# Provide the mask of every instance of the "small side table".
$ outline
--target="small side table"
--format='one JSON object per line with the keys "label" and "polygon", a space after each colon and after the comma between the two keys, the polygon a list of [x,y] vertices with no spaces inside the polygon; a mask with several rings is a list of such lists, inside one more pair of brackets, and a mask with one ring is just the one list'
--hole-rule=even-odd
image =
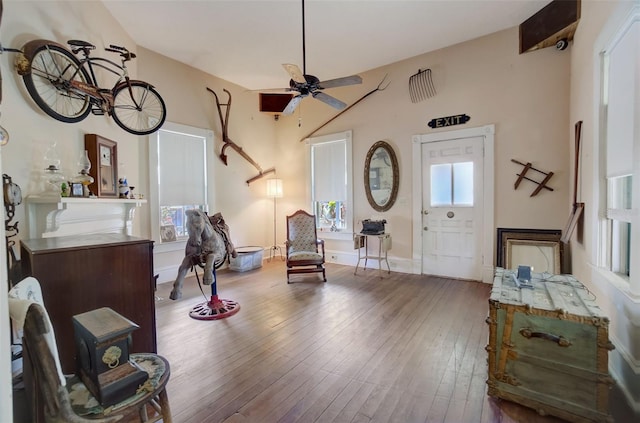
{"label": "small side table", "polygon": [[[368,259],[378,260],[378,270],[381,278],[382,276],[382,262],[385,261],[388,269],[387,273],[390,274],[390,268],[387,255],[388,251],[391,249],[392,243],[391,233],[374,234],[358,233],[354,235],[354,248],[358,250],[358,261],[354,271],[354,275],[356,274],[361,260],[364,260],[363,270],[366,269]],[[369,252],[369,238],[378,238],[378,255],[371,255]]]}

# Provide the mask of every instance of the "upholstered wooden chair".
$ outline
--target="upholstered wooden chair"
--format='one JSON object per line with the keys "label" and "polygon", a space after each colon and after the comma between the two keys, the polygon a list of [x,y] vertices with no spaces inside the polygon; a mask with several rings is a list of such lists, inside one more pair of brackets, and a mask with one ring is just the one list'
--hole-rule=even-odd
{"label": "upholstered wooden chair", "polygon": [[287,222],[286,258],[287,274],[287,283],[290,283],[290,275],[304,273],[322,273],[323,280],[326,282],[324,240],[317,239],[317,233],[315,216],[308,213],[303,210],[299,210],[286,218]]}
{"label": "upholstered wooden chair", "polygon": [[166,389],[170,374],[169,363],[162,357],[156,354],[131,354],[129,358],[150,374],[148,380],[130,397],[112,406],[103,408],[77,376],[67,376],[62,374],[55,341],[55,336],[47,313],[41,300],[40,287],[35,278],[28,278],[29,286],[27,299],[10,291],[9,298],[10,316],[20,327],[22,323],[23,377],[32,421],[39,423],[67,423],[156,422],[171,423],[172,419]]}

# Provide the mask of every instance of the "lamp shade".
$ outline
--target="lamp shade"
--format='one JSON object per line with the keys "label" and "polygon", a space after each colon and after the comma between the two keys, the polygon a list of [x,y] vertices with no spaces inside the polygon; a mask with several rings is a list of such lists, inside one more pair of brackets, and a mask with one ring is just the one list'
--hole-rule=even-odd
{"label": "lamp shade", "polygon": [[279,198],[283,197],[283,185],[281,179],[270,179],[266,181],[267,183],[266,187],[267,189],[267,197],[272,198]]}

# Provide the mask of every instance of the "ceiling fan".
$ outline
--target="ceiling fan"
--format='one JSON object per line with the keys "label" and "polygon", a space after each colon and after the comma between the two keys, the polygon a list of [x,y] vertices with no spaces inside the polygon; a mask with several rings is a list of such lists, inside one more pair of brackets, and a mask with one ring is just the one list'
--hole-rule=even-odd
{"label": "ceiling fan", "polygon": [[324,89],[358,84],[362,84],[362,79],[359,75],[355,75],[334,79],[324,81],[320,81],[317,77],[306,73],[306,57],[305,34],[305,2],[302,0],[302,24],[303,58],[303,71],[296,64],[283,64],[283,66],[290,76],[289,87],[283,90],[289,92],[293,91],[298,92],[290,101],[282,112],[283,115],[290,115],[295,110],[302,99],[310,95],[314,98],[319,100],[339,110],[345,109],[346,105],[345,103],[323,92]]}

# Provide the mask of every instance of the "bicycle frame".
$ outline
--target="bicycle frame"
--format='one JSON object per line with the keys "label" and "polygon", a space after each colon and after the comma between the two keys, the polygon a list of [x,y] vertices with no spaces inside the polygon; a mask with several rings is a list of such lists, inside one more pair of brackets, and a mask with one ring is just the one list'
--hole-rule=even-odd
{"label": "bicycle frame", "polygon": [[[87,52],[83,50],[85,57],[79,60],[80,66],[73,76],[74,78],[82,67],[89,74],[91,81],[91,85],[86,84],[74,79],[70,80],[71,85],[79,91],[89,96],[92,102],[101,106],[106,102],[107,108],[102,110],[109,112],[113,106],[113,94],[114,88],[118,86],[122,80],[129,81],[128,71],[125,64],[119,65],[115,62],[105,58],[99,57],[90,57]],[[94,66],[101,68],[118,76],[118,79],[111,90],[107,92],[98,85],[97,78],[95,74]],[[116,68],[122,72],[117,71],[113,68]]]}

